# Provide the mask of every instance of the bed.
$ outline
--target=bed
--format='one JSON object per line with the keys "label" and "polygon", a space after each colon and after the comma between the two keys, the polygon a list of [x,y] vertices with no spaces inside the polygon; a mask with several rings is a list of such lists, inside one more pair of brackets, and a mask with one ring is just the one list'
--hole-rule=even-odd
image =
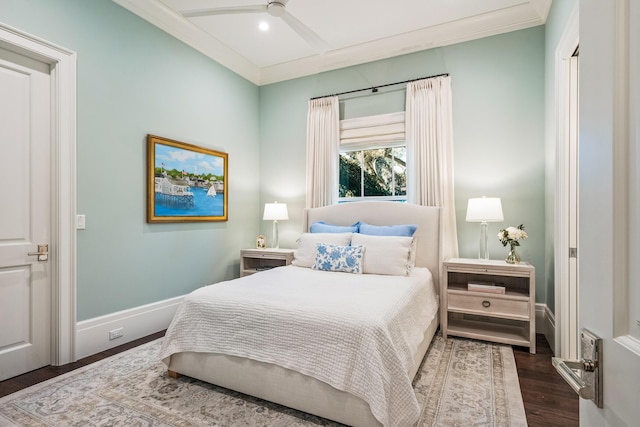
{"label": "bed", "polygon": [[[188,376],[352,426],[397,426],[413,424],[419,412],[411,384],[438,326],[438,293],[441,264],[441,229],[439,208],[387,202],[355,202],[305,210],[303,214],[303,232],[318,221],[339,226],[348,226],[360,222],[376,226],[415,224],[417,228],[413,237],[411,252],[415,266],[406,276],[319,271],[300,265],[287,266],[198,289],[185,298],[166,334],[161,354],[171,376]],[[365,321],[374,324],[370,331],[360,331],[360,324]],[[394,295],[381,298],[375,291],[383,288]],[[214,309],[204,308],[212,299],[216,299]],[[312,338],[306,337],[300,330],[312,331]],[[378,324],[383,317],[391,319],[388,324]],[[300,287],[312,293],[300,295]],[[381,299],[392,301],[391,307]]]}

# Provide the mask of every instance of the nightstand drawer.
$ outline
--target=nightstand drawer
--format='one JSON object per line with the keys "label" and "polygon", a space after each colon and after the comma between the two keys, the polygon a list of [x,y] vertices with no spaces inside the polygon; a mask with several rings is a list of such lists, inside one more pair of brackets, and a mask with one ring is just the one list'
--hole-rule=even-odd
{"label": "nightstand drawer", "polygon": [[527,320],[529,319],[529,301],[525,299],[519,299],[500,297],[496,297],[489,294],[485,294],[465,292],[448,292],[448,311],[482,315],[490,315],[496,317]]}
{"label": "nightstand drawer", "polygon": [[264,251],[244,251],[243,256],[247,258],[268,259],[286,260],[290,258],[290,253],[274,253],[273,251],[266,253]]}

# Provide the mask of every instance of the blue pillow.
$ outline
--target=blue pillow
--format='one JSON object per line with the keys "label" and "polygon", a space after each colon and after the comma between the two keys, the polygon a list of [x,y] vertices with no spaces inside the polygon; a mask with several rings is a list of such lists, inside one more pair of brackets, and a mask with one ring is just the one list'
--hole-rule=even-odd
{"label": "blue pillow", "polygon": [[329,224],[321,221],[319,222],[315,222],[310,225],[309,230],[312,233],[357,233],[359,228],[359,222],[349,226],[341,226]]}
{"label": "blue pillow", "polygon": [[376,226],[361,222],[359,226],[359,234],[382,236],[397,236],[412,237],[417,229],[417,225],[415,224],[393,225],[387,226]]}
{"label": "blue pillow", "polygon": [[317,248],[315,262],[311,269],[326,271],[334,271],[361,274],[364,251],[364,245],[350,246],[341,246],[333,244],[318,243]]}

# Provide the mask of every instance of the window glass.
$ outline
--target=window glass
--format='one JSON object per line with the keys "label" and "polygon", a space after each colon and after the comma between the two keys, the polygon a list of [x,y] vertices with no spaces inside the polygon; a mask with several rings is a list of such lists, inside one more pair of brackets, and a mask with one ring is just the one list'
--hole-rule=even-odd
{"label": "window glass", "polygon": [[406,201],[406,146],[395,146],[381,148],[347,151],[340,154],[340,162],[339,171],[340,175],[339,190],[339,201],[344,202],[367,198],[375,198],[389,200]]}

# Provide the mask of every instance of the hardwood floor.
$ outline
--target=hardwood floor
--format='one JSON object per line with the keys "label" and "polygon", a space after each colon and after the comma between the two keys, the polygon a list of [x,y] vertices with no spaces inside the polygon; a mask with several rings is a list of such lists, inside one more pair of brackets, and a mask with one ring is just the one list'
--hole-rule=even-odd
{"label": "hardwood floor", "polygon": [[[552,351],[543,335],[537,335],[537,354],[531,355],[526,348],[514,347],[514,352],[527,420],[530,427],[555,426],[570,427],[579,425],[578,418],[578,398],[576,394],[560,377],[556,372],[551,363]],[[73,363],[59,367],[45,367],[5,381],[0,382],[0,397],[10,394],[30,386],[89,364],[161,337],[165,334],[162,331],[83,359]]]}
{"label": "hardwood floor", "polygon": [[525,410],[529,426],[555,426],[570,427],[579,425],[579,397],[556,371],[551,362],[552,351],[544,336],[539,333],[536,337],[537,354],[531,355],[526,348],[514,347],[514,353]]}

